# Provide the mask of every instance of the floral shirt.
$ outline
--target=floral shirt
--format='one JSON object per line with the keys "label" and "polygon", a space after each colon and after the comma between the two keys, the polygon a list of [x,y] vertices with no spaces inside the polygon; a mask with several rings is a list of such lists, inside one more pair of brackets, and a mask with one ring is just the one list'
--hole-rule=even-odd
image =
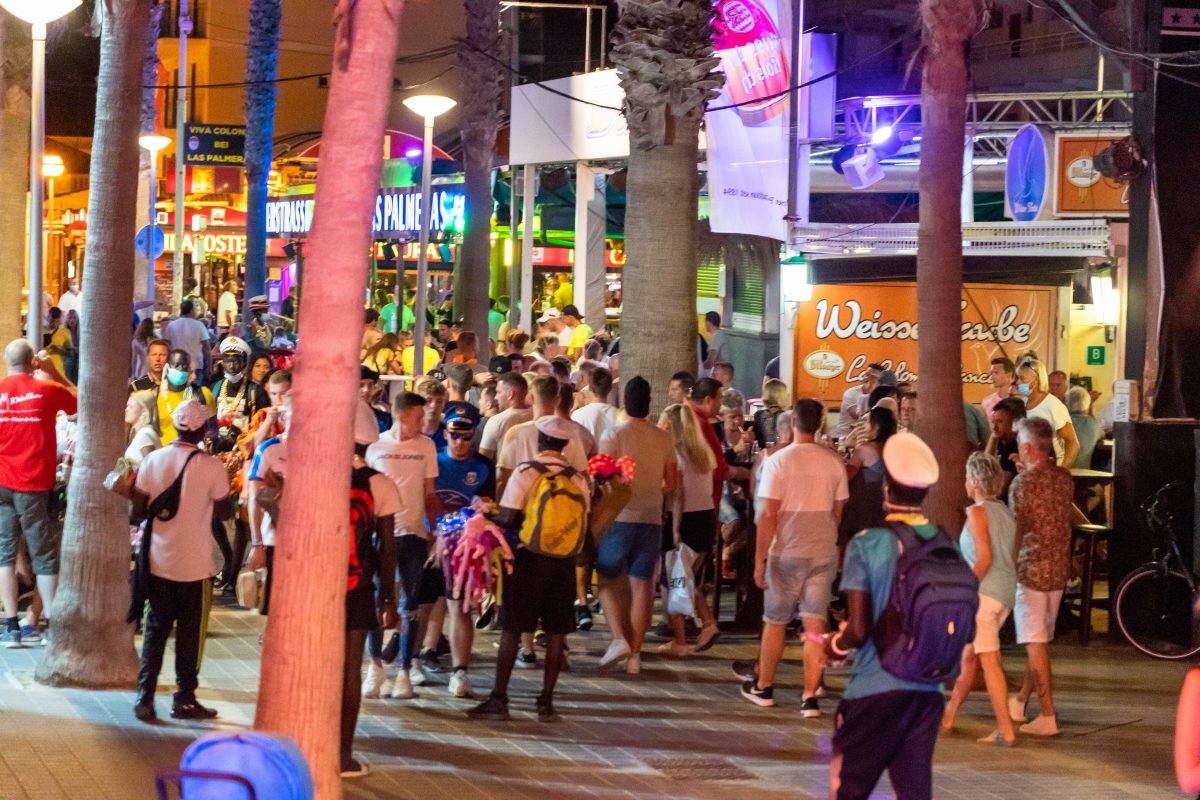
{"label": "floral shirt", "polygon": [[1013,480],[1010,490],[1010,504],[1016,517],[1017,539],[1021,542],[1017,565],[1018,580],[1023,586],[1038,591],[1056,591],[1064,589],[1070,575],[1071,512],[1074,495],[1074,483],[1069,471],[1051,464],[1022,470]]}

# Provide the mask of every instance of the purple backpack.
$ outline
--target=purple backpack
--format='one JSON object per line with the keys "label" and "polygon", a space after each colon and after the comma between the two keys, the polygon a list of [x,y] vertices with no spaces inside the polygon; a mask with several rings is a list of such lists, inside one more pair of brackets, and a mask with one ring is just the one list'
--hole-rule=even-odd
{"label": "purple backpack", "polygon": [[941,528],[929,539],[922,538],[910,525],[889,522],[888,527],[898,539],[899,555],[887,605],[875,624],[873,637],[882,667],[891,675],[905,681],[934,684],[953,680],[959,674],[963,647],[973,641],[978,600],[978,581],[952,540]]}

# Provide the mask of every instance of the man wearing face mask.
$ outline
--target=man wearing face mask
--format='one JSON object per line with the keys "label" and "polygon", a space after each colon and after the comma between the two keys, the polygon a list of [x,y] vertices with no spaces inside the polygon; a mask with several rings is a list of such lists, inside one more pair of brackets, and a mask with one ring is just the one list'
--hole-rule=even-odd
{"label": "man wearing face mask", "polygon": [[165,374],[165,379],[159,386],[157,401],[162,437],[164,446],[172,442],[177,436],[172,420],[173,411],[186,400],[193,399],[204,404],[211,415],[215,415],[216,409],[212,393],[206,388],[193,381],[191,358],[185,350],[176,349],[169,352]]}
{"label": "man wearing face mask", "polygon": [[222,437],[232,442],[247,426],[259,409],[267,408],[270,404],[266,391],[259,385],[250,380],[246,372],[252,348],[239,337],[231,336],[223,340],[220,346],[221,362],[223,374],[212,386],[211,391],[216,403],[216,414]]}
{"label": "man wearing face mask", "polygon": [[60,297],[56,306],[61,310],[64,317],[69,311],[74,310],[77,314],[82,312],[82,299],[78,279],[71,279],[68,284],[68,289]]}

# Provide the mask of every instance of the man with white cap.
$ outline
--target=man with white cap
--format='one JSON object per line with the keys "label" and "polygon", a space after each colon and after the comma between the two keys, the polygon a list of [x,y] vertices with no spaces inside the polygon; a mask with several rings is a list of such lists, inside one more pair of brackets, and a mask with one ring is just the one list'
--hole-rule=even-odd
{"label": "man with white cap", "polygon": [[[886,526],[862,531],[847,544],[840,587],[847,594],[848,618],[840,631],[825,638],[826,654],[840,660],[855,648],[859,649],[843,698],[836,712],[831,769],[831,796],[839,800],[866,800],[886,768],[897,796],[906,800],[928,800],[932,795],[932,759],[944,703],[942,684],[900,679],[884,668],[876,643],[881,616],[888,607],[900,555],[899,534]],[[913,433],[900,433],[890,437],[882,452],[885,467],[884,502],[888,524],[909,526],[921,542],[940,535],[938,528],[922,515],[920,508],[930,487],[939,479],[939,466],[930,448]]]}
{"label": "man with white cap", "polygon": [[[154,695],[171,627],[176,627],[175,665],[177,686],[171,716],[180,719],[212,719],[218,712],[201,705],[196,698],[199,664],[212,591],[211,578],[217,571],[213,561],[213,516],[227,520],[234,512],[226,470],[218,459],[199,450],[210,413],[202,403],[188,399],[175,408],[171,417],[178,436],[171,444],[144,457],[135,480],[131,521],[152,518],[148,538],[142,546],[148,548],[149,576],[144,588],[148,606],[138,679],[138,695],[134,710],[139,721],[155,720]],[[176,513],[169,515],[172,496]]]}
{"label": "man with white cap", "polygon": [[223,375],[212,384],[211,391],[216,403],[216,414],[223,437],[233,439],[245,429],[258,410],[269,407],[270,401],[263,387],[249,379],[247,369],[252,351],[249,345],[239,337],[229,336],[222,341],[219,348]]}
{"label": "man with white cap", "polygon": [[513,574],[505,579],[500,607],[502,635],[498,652],[494,687],[489,699],[467,712],[474,719],[501,721],[509,719],[507,689],[523,634],[532,632],[540,625],[547,635],[543,689],[536,702],[539,720],[557,720],[552,701],[553,690],[563,663],[567,635],[575,629],[575,558],[586,535],[586,516],[590,499],[590,485],[585,472],[573,469],[564,453],[573,433],[572,423],[554,415],[543,415],[535,421],[538,441],[538,455],[517,466],[505,487],[501,500],[500,524],[510,529],[520,524],[520,547],[516,548]]}

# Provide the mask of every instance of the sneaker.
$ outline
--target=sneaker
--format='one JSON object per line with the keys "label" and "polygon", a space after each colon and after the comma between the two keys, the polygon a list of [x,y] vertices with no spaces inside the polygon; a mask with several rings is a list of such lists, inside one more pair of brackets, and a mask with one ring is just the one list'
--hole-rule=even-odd
{"label": "sneaker", "polygon": [[660,646],[657,650],[658,653],[669,657],[678,658],[685,658],[688,654],[688,649],[686,645],[679,645],[673,642],[669,642]]}
{"label": "sneaker", "polygon": [[629,675],[638,675],[640,672],[640,653],[633,653],[627,658],[625,671]]}
{"label": "sneaker", "polygon": [[428,675],[420,659],[414,659],[408,670],[412,686],[420,686],[425,685],[428,681]]}
{"label": "sneaker", "polygon": [[821,715],[818,699],[814,696],[803,699],[801,707],[802,716],[805,718],[819,718]]}
{"label": "sneaker", "polygon": [[988,744],[1000,747],[1012,747],[1016,745],[1016,740],[1009,741],[1005,739],[1000,731],[996,729],[989,734],[976,740],[979,744]]}
{"label": "sneaker", "polygon": [[539,696],[536,701],[536,707],[539,721],[544,722],[557,722],[562,720],[556,712],[551,698]]}
{"label": "sneaker", "polygon": [[749,681],[753,681],[757,679],[757,671],[755,662],[747,661],[734,661],[731,666],[732,671],[735,677],[742,682]]}
{"label": "sneaker", "polygon": [[827,691],[824,682],[822,678],[814,694],[815,697],[819,699],[827,697]]}
{"label": "sneaker", "polygon": [[483,600],[481,604],[481,611],[475,624],[476,630],[483,630],[487,629],[493,620],[496,614],[496,606],[493,598],[488,597]]}
{"label": "sneaker", "polygon": [[383,668],[377,665],[372,661],[368,666],[366,676],[363,683],[362,690],[362,697],[369,699],[378,699],[380,696],[385,677]]}
{"label": "sneaker", "polygon": [[0,637],[0,647],[9,648],[19,648],[23,647],[21,630],[17,629],[8,629]]}
{"label": "sneaker", "polygon": [[448,691],[456,698],[473,698],[473,694],[471,682],[468,674],[465,669],[461,669],[454,672],[449,681]]}
{"label": "sneaker", "polygon": [[340,771],[340,777],[345,778],[354,778],[363,777],[369,775],[371,771],[370,767],[366,762],[362,762],[354,758],[350,758],[342,763]]}
{"label": "sneaker", "polygon": [[536,653],[531,651],[521,651],[518,655],[516,662],[517,667],[521,669],[536,669],[538,663]]}
{"label": "sneaker", "polygon": [[441,671],[441,666],[439,660],[439,655],[434,649],[425,649],[419,655],[419,661],[424,671],[429,672],[436,673]]}
{"label": "sneaker", "polygon": [[605,653],[601,658],[598,664],[599,669],[604,670],[616,666],[623,660],[629,657],[631,651],[627,641],[620,639],[614,639],[610,644]]}
{"label": "sneaker", "polygon": [[409,671],[400,669],[397,673],[389,696],[394,699],[410,699],[414,697],[413,687]]}
{"label": "sneaker", "polygon": [[501,698],[490,696],[486,700],[466,712],[469,718],[478,720],[495,721],[508,721],[510,717],[507,698]]}
{"label": "sneaker", "polygon": [[391,636],[381,650],[381,658],[384,663],[390,664],[394,662],[399,654],[400,644],[401,640],[399,632],[393,631]]}
{"label": "sneaker", "polygon": [[148,701],[139,701],[134,707],[134,712],[135,716],[139,721],[146,722],[151,722],[157,720],[157,714],[152,700]]}
{"label": "sneaker", "polygon": [[215,709],[207,708],[194,699],[183,701],[176,700],[172,707],[171,716],[176,719],[193,720],[209,720],[217,717],[218,713]]}
{"label": "sneaker", "polygon": [[1025,724],[1020,726],[1020,732],[1040,736],[1054,736],[1059,734],[1059,730],[1056,722],[1056,717],[1039,714],[1035,719]]}
{"label": "sneaker", "polygon": [[744,681],[741,687],[741,695],[752,702],[761,707],[772,707],[776,704],[773,698],[773,687],[759,688],[756,681]]}
{"label": "sneaker", "polygon": [[577,622],[577,627],[583,631],[590,631],[594,623],[592,613],[588,605],[576,602],[575,607],[575,611]]}
{"label": "sneaker", "polygon": [[23,644],[43,644],[43,637],[40,628],[34,625],[22,625],[20,628],[21,640]]}
{"label": "sneaker", "polygon": [[1010,694],[1008,697],[1008,707],[1010,718],[1015,722],[1022,723],[1027,722],[1026,709],[1026,704],[1021,702],[1016,694]]}
{"label": "sneaker", "polygon": [[703,627],[697,637],[695,648],[695,652],[702,652],[707,650],[713,646],[717,641],[720,635],[720,631],[716,623],[712,623]]}
{"label": "sneaker", "polygon": [[450,643],[447,637],[444,635],[440,635],[435,649],[435,653],[437,657],[445,656],[450,654]]}

